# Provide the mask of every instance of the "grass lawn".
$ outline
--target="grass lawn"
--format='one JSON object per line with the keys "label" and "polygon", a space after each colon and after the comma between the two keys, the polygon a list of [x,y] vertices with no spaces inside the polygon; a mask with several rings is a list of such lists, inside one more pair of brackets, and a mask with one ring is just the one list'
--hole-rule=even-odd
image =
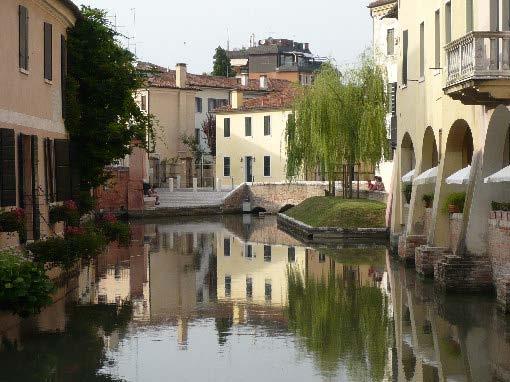
{"label": "grass lawn", "polygon": [[385,217],[386,205],[381,202],[364,199],[345,199],[338,197],[312,197],[286,212],[287,215],[313,227],[365,228],[385,228]]}

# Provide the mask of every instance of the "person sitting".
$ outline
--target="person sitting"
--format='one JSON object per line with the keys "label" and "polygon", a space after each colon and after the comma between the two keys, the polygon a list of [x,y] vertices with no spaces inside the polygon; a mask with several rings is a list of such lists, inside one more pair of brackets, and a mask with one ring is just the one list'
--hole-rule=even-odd
{"label": "person sitting", "polygon": [[379,176],[375,176],[375,183],[373,186],[373,191],[385,191],[385,187],[381,177]]}
{"label": "person sitting", "polygon": [[150,197],[154,197],[156,201],[155,200],[155,205],[159,205],[160,204],[159,200],[159,196],[158,194],[148,182],[144,181],[143,184],[143,188],[144,196]]}

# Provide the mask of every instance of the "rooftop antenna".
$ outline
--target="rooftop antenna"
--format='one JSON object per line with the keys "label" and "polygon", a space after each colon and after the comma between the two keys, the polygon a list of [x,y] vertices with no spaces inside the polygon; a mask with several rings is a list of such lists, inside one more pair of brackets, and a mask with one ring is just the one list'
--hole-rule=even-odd
{"label": "rooftop antenna", "polygon": [[230,42],[229,35],[229,31],[228,26],[226,30],[227,32],[227,51],[231,50],[230,49]]}

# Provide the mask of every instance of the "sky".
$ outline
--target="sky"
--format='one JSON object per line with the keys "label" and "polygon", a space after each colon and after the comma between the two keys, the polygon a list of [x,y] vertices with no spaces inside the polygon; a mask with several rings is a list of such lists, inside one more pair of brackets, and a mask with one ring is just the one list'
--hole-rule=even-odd
{"label": "sky", "polygon": [[201,0],[72,0],[78,5],[86,5],[106,10],[112,22],[117,25],[117,30],[128,38],[124,39],[124,44],[137,54],[138,59],[173,68],[178,61],[188,63],[188,71],[199,74],[211,72],[215,48],[220,45],[226,49],[228,40],[231,48],[249,47],[250,36],[254,34],[256,41],[269,37],[293,39],[298,42],[308,42],[313,54],[334,59],[339,66],[356,62],[357,58],[370,44],[372,31],[370,14],[367,8],[368,0],[259,0],[250,2],[227,0],[219,1]]}

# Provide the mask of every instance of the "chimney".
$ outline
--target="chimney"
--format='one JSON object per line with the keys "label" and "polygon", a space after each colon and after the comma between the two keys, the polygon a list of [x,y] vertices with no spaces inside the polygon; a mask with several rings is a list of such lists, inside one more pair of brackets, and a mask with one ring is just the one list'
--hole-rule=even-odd
{"label": "chimney", "polygon": [[248,86],[249,80],[249,74],[246,72],[241,72],[241,85],[244,86]]}
{"label": "chimney", "polygon": [[238,109],[242,107],[243,105],[243,92],[238,90],[234,90],[232,93],[231,98],[232,96],[231,105],[232,109]]}
{"label": "chimney", "polygon": [[176,87],[181,88],[182,88],[186,87],[187,77],[187,67],[185,63],[179,63],[177,64],[176,65]]}
{"label": "chimney", "polygon": [[260,89],[266,90],[268,86],[268,80],[266,75],[261,75],[260,78]]}

